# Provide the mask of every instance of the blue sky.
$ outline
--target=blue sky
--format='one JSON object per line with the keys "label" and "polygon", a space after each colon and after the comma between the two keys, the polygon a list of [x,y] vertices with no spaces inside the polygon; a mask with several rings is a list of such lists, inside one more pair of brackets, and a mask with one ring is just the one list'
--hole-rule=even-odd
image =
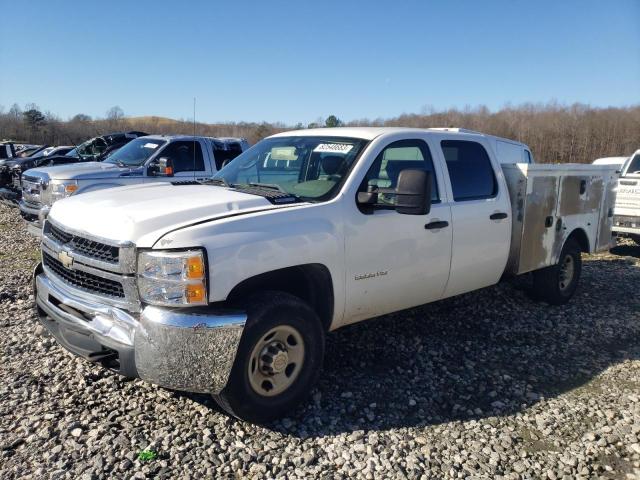
{"label": "blue sky", "polygon": [[34,103],[65,118],[81,112],[99,117],[116,104],[129,116],[150,115],[191,118],[193,97],[197,98],[198,121],[281,121],[288,124],[305,123],[333,114],[345,120],[396,116],[403,113],[419,113],[426,105],[438,109],[484,105],[495,111],[508,103],[559,101],[563,103],[581,102],[599,106],[640,104],[640,0],[564,1],[346,1],[159,1],[34,1],[0,0],[1,23],[0,30],[0,105]]}

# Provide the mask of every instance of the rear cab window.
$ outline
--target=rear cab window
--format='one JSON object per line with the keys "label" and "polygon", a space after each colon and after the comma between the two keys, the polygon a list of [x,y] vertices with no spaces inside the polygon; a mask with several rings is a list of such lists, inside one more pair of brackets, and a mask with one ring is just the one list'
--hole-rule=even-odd
{"label": "rear cab window", "polygon": [[454,201],[468,201],[496,197],[498,189],[495,174],[491,161],[484,147],[479,142],[462,140],[442,140],[441,146],[449,175]]}

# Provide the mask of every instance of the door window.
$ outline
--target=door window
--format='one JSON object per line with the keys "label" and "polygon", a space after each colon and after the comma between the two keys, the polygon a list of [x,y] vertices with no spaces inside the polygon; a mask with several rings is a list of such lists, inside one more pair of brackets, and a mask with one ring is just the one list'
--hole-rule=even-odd
{"label": "door window", "polygon": [[174,173],[184,172],[201,171],[205,170],[203,155],[199,141],[177,141],[170,144],[160,153],[158,157],[164,157],[172,160],[174,169]]}
{"label": "door window", "polygon": [[[436,177],[431,154],[428,145],[423,140],[400,140],[390,144],[377,156],[364,179],[361,187],[361,191],[378,188],[396,188],[400,171],[407,169],[417,169],[432,172],[432,203],[437,203],[439,199]],[[387,194],[382,194],[377,197],[380,203],[393,205],[395,201],[395,195]]]}
{"label": "door window", "polygon": [[492,164],[486,151],[482,145],[476,142],[471,141],[443,140],[441,146],[448,169],[454,200],[459,201],[481,199],[494,197],[497,192],[497,184]]}

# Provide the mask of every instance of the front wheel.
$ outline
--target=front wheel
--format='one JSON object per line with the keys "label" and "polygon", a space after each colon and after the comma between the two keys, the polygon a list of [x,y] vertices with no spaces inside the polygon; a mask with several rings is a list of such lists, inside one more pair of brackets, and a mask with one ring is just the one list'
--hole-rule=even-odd
{"label": "front wheel", "polygon": [[579,244],[574,240],[570,238],[565,243],[563,247],[557,264],[533,272],[533,292],[534,298],[545,301],[550,304],[555,305],[561,305],[567,303],[576,291],[581,273],[582,264],[581,257],[581,250]]}
{"label": "front wheel", "polygon": [[316,313],[304,302],[295,296],[282,292],[263,292],[248,299],[246,306],[248,318],[227,385],[220,394],[213,396],[217,403],[228,413],[241,419],[257,423],[266,422],[283,416],[307,396],[316,380],[323,362],[324,350],[324,329]]}

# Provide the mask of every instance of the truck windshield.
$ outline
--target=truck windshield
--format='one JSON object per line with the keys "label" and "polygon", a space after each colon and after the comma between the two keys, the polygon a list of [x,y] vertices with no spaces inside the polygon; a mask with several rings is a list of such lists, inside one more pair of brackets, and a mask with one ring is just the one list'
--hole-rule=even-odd
{"label": "truck windshield", "polygon": [[630,158],[624,168],[623,172],[623,176],[633,174],[640,174],[640,153],[638,153]]}
{"label": "truck windshield", "polygon": [[166,141],[149,139],[142,137],[131,141],[107,157],[104,161],[106,163],[111,163],[129,167],[135,167],[143,165]]}
{"label": "truck windshield", "polygon": [[263,186],[267,188],[274,188],[307,200],[326,200],[334,195],[356,159],[366,144],[367,140],[341,137],[301,136],[271,138],[261,141],[234,159],[215,175],[214,179],[224,180],[226,184],[233,186]]}

